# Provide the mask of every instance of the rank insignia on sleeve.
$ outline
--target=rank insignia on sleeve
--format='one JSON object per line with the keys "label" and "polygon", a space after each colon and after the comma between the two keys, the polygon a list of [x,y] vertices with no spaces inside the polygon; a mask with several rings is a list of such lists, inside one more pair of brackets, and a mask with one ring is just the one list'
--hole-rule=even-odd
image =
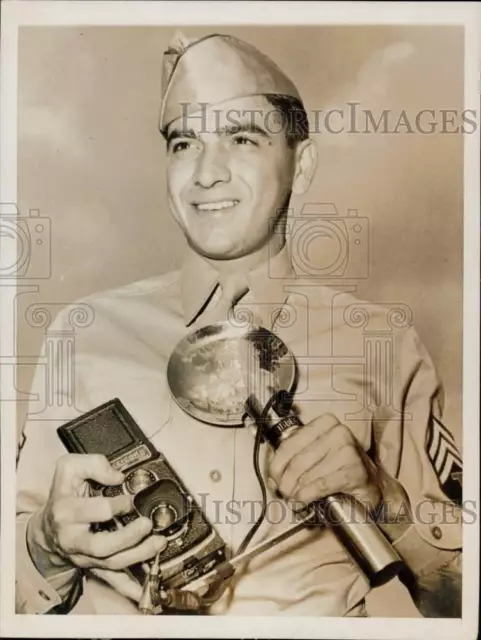
{"label": "rank insignia on sleeve", "polygon": [[462,475],[463,467],[460,453],[457,447],[453,436],[446,426],[441,423],[437,418],[433,416],[430,427],[427,445],[427,452],[441,487],[446,496],[457,503],[460,503],[462,499]]}

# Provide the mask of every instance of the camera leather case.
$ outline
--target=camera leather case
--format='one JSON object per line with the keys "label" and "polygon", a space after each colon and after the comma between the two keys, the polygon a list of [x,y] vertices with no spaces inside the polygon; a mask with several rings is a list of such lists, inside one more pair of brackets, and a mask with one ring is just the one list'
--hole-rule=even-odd
{"label": "camera leather case", "polygon": [[[106,456],[112,466],[126,474],[122,485],[104,486],[90,480],[91,496],[102,495],[112,497],[123,493],[133,495],[134,510],[129,514],[116,517],[107,523],[95,523],[91,526],[94,531],[113,530],[142,515],[152,520],[153,532],[165,536],[169,542],[160,555],[162,586],[179,588],[201,576],[226,559],[225,543],[205,516],[193,497],[161,452],[156,449],[117,397],[58,428],[58,434],[68,452],[86,454],[98,453]],[[142,584],[147,576],[140,564],[129,567],[128,573]]]}

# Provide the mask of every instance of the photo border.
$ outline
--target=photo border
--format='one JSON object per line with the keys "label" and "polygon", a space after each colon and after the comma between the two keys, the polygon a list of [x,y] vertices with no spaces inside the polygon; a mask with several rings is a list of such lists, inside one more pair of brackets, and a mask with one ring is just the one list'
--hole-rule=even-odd
{"label": "photo border", "polygon": [[[479,71],[481,20],[478,5],[467,3],[407,3],[233,2],[131,2],[127,1],[71,2],[42,1],[8,1],[2,3],[1,51],[0,202],[17,202],[17,65],[18,27],[23,26],[57,26],[90,25],[102,26],[237,25],[283,25],[287,24],[334,25],[463,25],[465,30],[465,108],[475,110],[478,115],[478,128],[475,134],[465,136],[464,163],[464,249],[463,416],[464,498],[477,500],[479,495],[479,214],[480,207],[479,186],[480,163],[479,158]],[[1,635],[15,637],[139,637],[229,638],[240,637],[344,638],[423,638],[428,634],[436,638],[476,638],[479,603],[479,522],[463,528],[463,616],[461,620],[443,619],[343,618],[302,617],[170,616],[157,617],[80,615],[73,620],[67,616],[37,616],[14,613],[14,536],[15,491],[16,409],[14,402],[1,402],[1,525]],[[8,309],[1,306],[0,326],[10,328],[15,321]],[[5,390],[2,376],[0,391]]]}

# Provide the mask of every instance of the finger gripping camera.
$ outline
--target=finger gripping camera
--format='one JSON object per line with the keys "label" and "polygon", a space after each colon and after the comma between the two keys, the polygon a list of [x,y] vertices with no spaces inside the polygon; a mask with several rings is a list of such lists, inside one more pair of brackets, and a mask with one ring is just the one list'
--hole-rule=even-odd
{"label": "finger gripping camera", "polygon": [[[179,588],[198,578],[226,559],[224,542],[207,519],[197,503],[165,458],[146,437],[120,400],[116,398],[58,428],[57,432],[67,450],[72,453],[100,454],[105,455],[113,467],[123,472],[125,477],[121,485],[105,486],[90,480],[91,496],[113,497],[124,494],[133,496],[133,512],[117,516],[105,523],[92,523],[93,531],[113,531],[141,516],[151,519],[153,533],[164,536],[169,543],[159,556],[162,576],[162,586]],[[145,570],[139,564],[129,567],[128,573],[143,585],[146,578]]]}

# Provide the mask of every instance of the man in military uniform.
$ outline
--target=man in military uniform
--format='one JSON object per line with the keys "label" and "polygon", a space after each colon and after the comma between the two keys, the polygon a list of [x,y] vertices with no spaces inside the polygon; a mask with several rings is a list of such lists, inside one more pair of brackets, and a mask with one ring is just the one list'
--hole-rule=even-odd
{"label": "man in military uniform", "polygon": [[[244,512],[236,523],[218,513],[218,506],[233,500],[240,506],[262,499],[252,465],[253,434],[246,428],[221,429],[195,421],[173,402],[166,383],[166,366],[174,345],[190,331],[247,309],[258,322],[278,333],[300,362],[297,404],[305,427],[284,442],[274,454],[263,447],[263,467],[272,502],[278,496],[305,504],[335,493],[346,493],[392,517],[378,523],[406,564],[406,580],[417,606],[425,616],[460,616],[461,511],[455,505],[461,461],[453,438],[441,422],[442,396],[432,363],[411,325],[393,330],[394,366],[379,379],[374,371],[359,366],[363,331],[346,319],[358,301],[348,293],[296,280],[285,236],[286,213],[291,194],[306,193],[316,170],[316,149],[308,134],[307,115],[295,85],[271,60],[250,45],[235,38],[216,34],[191,42],[179,34],[165,55],[160,130],[167,144],[167,177],[169,208],[189,242],[182,270],[87,298],[96,320],[79,334],[75,358],[75,407],[84,412],[118,396],[157,448],[161,450],[197,498],[233,552],[253,523]],[[122,569],[150,559],[167,544],[162,536],[152,534],[150,521],[142,517],[117,532],[91,533],[90,525],[132,509],[130,497],[85,498],[86,479],[116,485],[124,477],[100,455],[65,455],[56,433],[62,417],[53,411],[26,423],[18,470],[17,565],[17,611],[27,613],[137,613],[141,589]],[[211,614],[365,616],[364,600],[370,585],[351,563],[330,530],[310,528],[240,568],[222,598],[211,609]],[[289,524],[272,516],[257,532],[254,544]],[[321,359],[335,350],[343,366]],[[383,383],[389,385],[389,402],[379,402]],[[68,316],[68,307],[55,322],[60,332]],[[375,321],[382,319],[382,308],[370,308]],[[442,517],[447,503],[452,509],[450,520]],[[302,364],[307,356],[319,356],[319,361]],[[38,372],[34,385],[41,392],[42,378]]]}

